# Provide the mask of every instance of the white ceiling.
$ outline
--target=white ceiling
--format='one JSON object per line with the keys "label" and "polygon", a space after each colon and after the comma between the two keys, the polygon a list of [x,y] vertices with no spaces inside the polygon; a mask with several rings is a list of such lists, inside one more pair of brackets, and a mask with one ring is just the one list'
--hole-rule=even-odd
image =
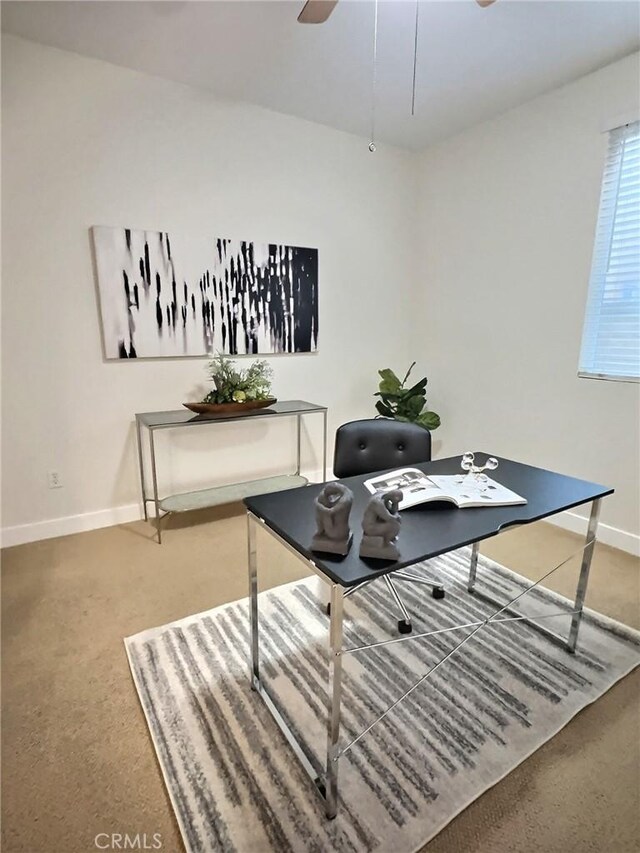
{"label": "white ceiling", "polygon": [[[29,39],[206,89],[222,97],[245,101],[366,136],[370,134],[373,25],[374,4],[369,0],[341,0],[325,25],[301,25],[295,20],[304,0],[184,2],[59,2],[2,2],[2,29]],[[415,2],[380,2],[378,32],[377,140],[418,149],[633,52],[640,47],[640,4],[615,0],[501,0],[483,10],[472,0],[420,3],[420,17],[416,115],[410,116]]]}

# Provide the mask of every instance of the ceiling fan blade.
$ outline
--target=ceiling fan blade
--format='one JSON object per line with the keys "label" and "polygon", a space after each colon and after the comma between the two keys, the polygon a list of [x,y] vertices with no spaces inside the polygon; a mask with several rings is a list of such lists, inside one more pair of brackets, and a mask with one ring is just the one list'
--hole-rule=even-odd
{"label": "ceiling fan blade", "polygon": [[494,0],[476,0],[476,1],[480,7],[485,8],[491,5],[496,1]]}
{"label": "ceiling fan blade", "polygon": [[324,23],[328,18],[337,4],[338,0],[307,0],[297,19],[299,23],[312,24]]}

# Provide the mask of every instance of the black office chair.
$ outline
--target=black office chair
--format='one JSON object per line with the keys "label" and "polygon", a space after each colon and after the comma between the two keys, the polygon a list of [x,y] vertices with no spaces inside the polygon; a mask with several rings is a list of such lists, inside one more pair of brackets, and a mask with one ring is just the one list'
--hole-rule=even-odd
{"label": "black office chair", "polygon": [[[339,427],[336,434],[333,469],[336,477],[341,478],[371,473],[387,469],[406,467],[431,460],[431,435],[429,431],[415,424],[382,418],[358,420],[346,423]],[[403,618],[398,621],[399,633],[410,633],[412,629],[411,618],[390,576],[386,574],[382,579],[386,584]],[[398,570],[393,573],[394,579],[414,582],[431,586],[433,598],[443,598],[445,593],[441,583],[428,580],[405,570]],[[373,581],[366,581],[349,588],[344,594],[345,598]]]}

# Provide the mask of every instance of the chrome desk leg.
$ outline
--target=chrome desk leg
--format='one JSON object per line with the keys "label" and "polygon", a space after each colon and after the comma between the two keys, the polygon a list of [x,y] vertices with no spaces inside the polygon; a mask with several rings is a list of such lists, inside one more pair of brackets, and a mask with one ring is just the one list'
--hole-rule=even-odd
{"label": "chrome desk leg", "polygon": [[[318,570],[314,563],[303,557],[290,545],[248,510],[248,567],[250,594],[250,686],[264,702],[276,724],[313,783],[324,803],[327,816],[335,817],[337,809],[337,764],[339,756],[338,742],[340,717],[342,643],[342,619],[343,589],[338,585],[334,585],[327,576]],[[327,728],[328,740],[326,769],[307,746],[291,728],[276,699],[272,696],[268,687],[261,681],[259,666],[259,617],[257,571],[257,553],[256,530],[259,525],[277,541],[300,559],[331,587],[333,611],[329,636],[330,640],[328,720]]]}
{"label": "chrome desk leg", "polygon": [[152,471],[153,495],[155,509],[155,513],[157,529],[157,538],[158,544],[161,544],[161,522],[160,507],[158,493],[156,463],[154,437],[153,430],[150,428],[149,433],[150,452]]}
{"label": "chrome desk leg", "polygon": [[139,418],[136,416],[136,426],[137,440],[138,456],[142,497],[144,517],[144,521],[148,521],[148,517],[144,471],[144,467],[142,443],[141,426]]}
{"label": "chrome desk leg", "polygon": [[299,413],[297,416],[297,463],[296,474],[300,476],[301,466],[301,416]]}
{"label": "chrome desk leg", "polygon": [[341,707],[342,655],[343,633],[343,588],[337,584],[331,584],[331,605],[329,639],[329,684],[327,734],[326,784],[325,801],[325,812],[328,819],[336,818],[338,797],[338,776],[339,742]]}
{"label": "chrome desk leg", "polygon": [[587,588],[590,568],[593,554],[597,530],[601,499],[595,499],[593,503],[584,546],[575,553],[582,553],[582,561],[573,608],[567,615],[573,616],[568,636],[556,632],[539,623],[535,617],[528,617],[511,606],[526,593],[538,586],[541,582],[570,561],[576,554],[572,554],[548,572],[539,580],[526,589],[510,602],[501,601],[492,595],[475,588],[471,581],[475,582],[475,568],[472,553],[472,560],[468,590],[476,597],[488,603],[498,606],[500,611],[515,617],[570,653],[575,653],[578,635]]}
{"label": "chrome desk leg", "polygon": [[324,412],[323,439],[323,455],[322,459],[323,477],[323,482],[326,482],[327,476],[327,409]]}
{"label": "chrome desk leg", "polygon": [[472,545],[472,550],[469,570],[468,589],[469,592],[473,592],[475,584],[476,578],[477,566],[479,550],[479,543],[475,541]]}
{"label": "chrome desk leg", "polygon": [[575,653],[579,629],[582,617],[583,609],[587,588],[590,569],[596,540],[601,499],[593,500],[586,538],[586,546],[583,553],[580,573],[577,586],[574,607],[574,613],[572,619],[567,646],[568,652]]}
{"label": "chrome desk leg", "polygon": [[255,522],[248,513],[247,521],[248,559],[250,606],[251,659],[250,683],[253,690],[257,689],[259,682],[259,635],[258,602],[257,561],[256,539]]}

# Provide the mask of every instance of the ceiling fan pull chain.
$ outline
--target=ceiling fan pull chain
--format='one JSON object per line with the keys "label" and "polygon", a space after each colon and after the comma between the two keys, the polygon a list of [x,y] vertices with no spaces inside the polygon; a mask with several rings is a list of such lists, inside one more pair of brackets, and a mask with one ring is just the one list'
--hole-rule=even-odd
{"label": "ceiling fan pull chain", "polygon": [[414,117],[415,113],[416,83],[417,57],[418,49],[419,14],[419,0],[416,0],[415,23],[414,48],[413,75],[412,94],[411,115]]}
{"label": "ceiling fan pull chain", "polygon": [[377,67],[377,44],[378,22],[378,0],[374,0],[374,22],[373,45],[373,64],[372,87],[371,122],[371,131],[369,147],[370,152],[376,152],[375,135],[375,121],[376,99]]}

